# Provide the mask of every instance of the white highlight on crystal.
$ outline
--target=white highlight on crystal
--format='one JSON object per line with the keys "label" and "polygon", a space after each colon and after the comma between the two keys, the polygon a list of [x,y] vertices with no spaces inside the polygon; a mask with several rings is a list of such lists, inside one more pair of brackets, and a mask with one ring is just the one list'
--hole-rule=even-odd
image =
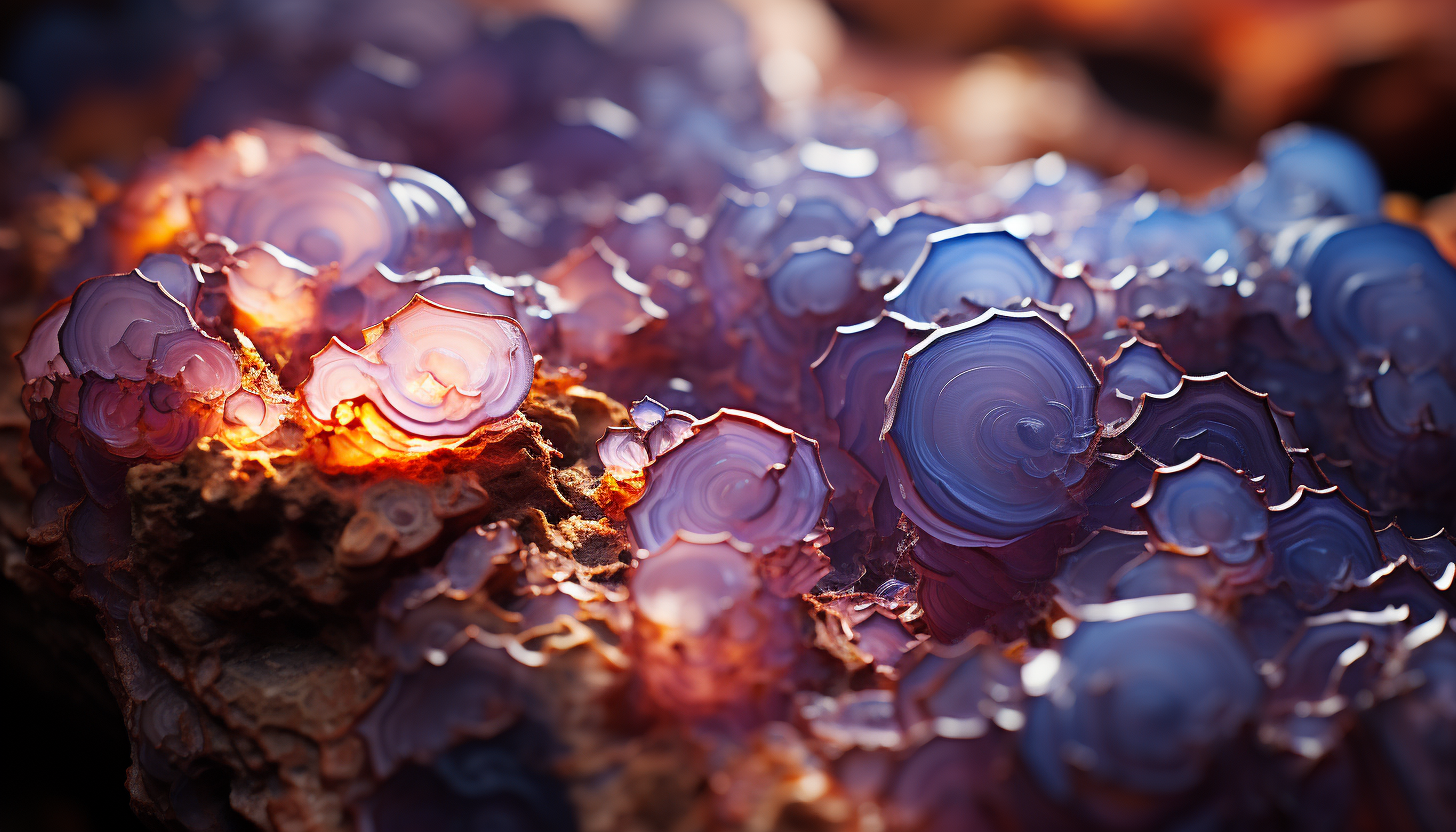
{"label": "white highlight on crystal", "polygon": [[1033,173],[1036,183],[1043,186],[1053,186],[1059,183],[1067,173],[1068,167],[1066,160],[1060,153],[1054,151],[1046,154],[1037,159],[1033,165]]}
{"label": "white highlight on crystal", "polygon": [[1337,664],[1341,667],[1348,667],[1368,652],[1370,644],[1367,639],[1363,638],[1342,651],[1337,660]]}
{"label": "white highlight on crystal", "polygon": [[873,174],[878,168],[879,159],[877,154],[872,148],[844,148],[816,141],[809,141],[800,147],[799,158],[805,168],[819,172],[836,174],[848,178],[861,178]]}
{"label": "white highlight on crystal", "polygon": [[1448,621],[1448,614],[1443,610],[1439,610],[1430,620],[1411,629],[1402,640],[1402,647],[1406,650],[1412,650],[1437,637],[1446,628]]}
{"label": "white highlight on crystal", "polygon": [[762,58],[759,65],[759,75],[766,91],[775,99],[784,100],[808,97],[818,90],[821,80],[819,70],[811,58],[801,51],[789,48],[779,48],[771,51]]}
{"label": "white highlight on crystal", "polygon": [[640,123],[635,115],[629,110],[605,98],[596,97],[588,99],[569,99],[561,103],[558,116],[565,124],[589,124],[624,140],[632,137],[640,129]]}
{"label": "white highlight on crystal", "polygon": [[987,725],[984,719],[977,717],[963,718],[937,717],[932,724],[935,735],[951,739],[973,739],[984,735],[987,730]]}
{"label": "white highlight on crystal", "polygon": [[1100,604],[1084,605],[1076,610],[1076,615],[1084,622],[1119,621],[1154,613],[1184,611],[1193,610],[1196,605],[1196,598],[1191,592],[1126,599]]}
{"label": "white highlight on crystal", "polygon": [[1014,732],[1020,730],[1025,724],[1025,715],[1021,712],[1017,710],[1006,708],[1001,708],[996,713],[993,719],[996,725],[1004,730]]}
{"label": "white highlight on crystal", "polygon": [[386,51],[369,43],[365,42],[358,45],[351,56],[353,65],[357,68],[395,86],[407,89],[415,87],[423,77],[423,71],[416,63],[406,58]]}
{"label": "white highlight on crystal", "polygon": [[1444,591],[1450,589],[1456,576],[1456,562],[1448,563],[1441,577],[1434,582],[1436,589]]}
{"label": "white highlight on crystal", "polygon": [[1409,605],[1403,604],[1399,608],[1389,604],[1383,611],[1371,612],[1356,610],[1341,610],[1309,618],[1306,622],[1307,626],[1312,627],[1338,623],[1355,623],[1375,625],[1384,625],[1398,623],[1407,620],[1410,610]]}
{"label": "white highlight on crystal", "polygon": [[1050,690],[1052,681],[1060,668],[1062,657],[1054,650],[1044,650],[1021,667],[1022,687],[1029,696],[1043,696]]}
{"label": "white highlight on crystal", "polygon": [[1109,284],[1111,289],[1115,290],[1119,290],[1126,286],[1137,274],[1137,266],[1129,265],[1110,280]]}
{"label": "white highlight on crystal", "polygon": [[1077,621],[1072,618],[1061,618],[1051,623],[1050,630],[1053,636],[1059,639],[1065,639],[1070,637],[1077,629]]}

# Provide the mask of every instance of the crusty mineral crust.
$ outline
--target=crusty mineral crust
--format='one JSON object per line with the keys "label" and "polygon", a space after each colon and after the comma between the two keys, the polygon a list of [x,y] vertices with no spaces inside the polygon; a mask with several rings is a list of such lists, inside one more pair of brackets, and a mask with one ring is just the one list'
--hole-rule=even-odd
{"label": "crusty mineral crust", "polygon": [[[244,826],[289,832],[353,828],[352,806],[376,786],[365,742],[354,728],[389,686],[393,665],[374,646],[380,599],[395,580],[438,561],[447,544],[475,524],[505,519],[518,529],[527,561],[576,557],[585,573],[609,576],[625,561],[627,538],[600,508],[594,494],[599,482],[587,469],[597,435],[627,416],[620,404],[579,386],[579,376],[543,376],[513,427],[405,462],[396,460],[365,468],[323,470],[305,447],[263,458],[208,441],[173,462],[140,465],[129,471],[126,487],[132,510],[132,541],[124,561],[103,567],[105,579],[127,591],[102,595],[129,605],[130,629],[97,614],[104,640],[87,636],[123,712],[134,750],[127,781],[135,810],[171,826],[228,829]],[[529,675],[528,715],[551,727],[562,747],[555,767],[568,784],[583,829],[665,828],[692,822],[705,777],[677,732],[652,727],[611,704],[629,697],[623,663],[608,661],[612,651],[575,647],[556,653],[550,663]],[[440,529],[423,548],[358,568],[344,565],[350,525],[369,509],[361,494],[389,479],[406,479],[428,490],[440,514]],[[12,549],[6,573],[37,600],[63,611],[68,593],[82,623],[98,594],[77,589],[104,579],[102,570],[82,564],[71,552],[65,510],[51,527],[31,528],[24,558]],[[169,783],[151,773],[170,767],[185,775]]]}

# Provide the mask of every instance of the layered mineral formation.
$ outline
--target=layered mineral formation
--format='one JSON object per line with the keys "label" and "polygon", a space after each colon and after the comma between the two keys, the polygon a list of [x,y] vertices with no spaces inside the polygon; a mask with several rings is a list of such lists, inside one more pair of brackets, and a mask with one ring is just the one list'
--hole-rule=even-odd
{"label": "layered mineral formation", "polygon": [[[30,507],[5,572],[38,605],[73,622],[119,704],[133,751],[126,783],[137,811],[172,829],[538,830],[1443,829],[1455,827],[1456,544],[1446,535],[1456,463],[1456,271],[1420,231],[1379,218],[1380,177],[1356,145],[1329,132],[1295,125],[1268,138],[1261,163],[1205,201],[1180,203],[1123,179],[1104,180],[1056,155],[968,177],[937,168],[903,122],[853,104],[817,102],[768,117],[737,18],[697,0],[686,8],[647,2],[609,44],[560,21],[527,20],[442,56],[359,53],[302,86],[338,135],[399,150],[396,161],[364,161],[313,129],[258,121],[150,159],[100,211],[17,357],[28,433],[6,480]],[[208,126],[232,100],[207,85],[194,115]]]}

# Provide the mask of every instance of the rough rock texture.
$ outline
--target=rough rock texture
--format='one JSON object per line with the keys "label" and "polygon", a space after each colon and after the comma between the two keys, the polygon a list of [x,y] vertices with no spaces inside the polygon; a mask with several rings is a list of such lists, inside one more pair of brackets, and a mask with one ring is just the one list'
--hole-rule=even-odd
{"label": "rough rock texture", "polygon": [[[28,549],[6,543],[6,574],[46,612],[41,629],[63,662],[85,656],[99,664],[124,715],[134,750],[127,782],[136,811],[174,825],[216,829],[323,830],[352,827],[349,807],[374,789],[368,747],[355,728],[390,685],[394,664],[374,644],[381,599],[396,579],[439,561],[448,543],[479,522],[506,521],[519,531],[522,569],[575,556],[588,573],[611,573],[623,560],[628,542],[593,499],[596,481],[583,463],[606,425],[626,420],[621,405],[578,386],[579,377],[543,378],[524,410],[531,420],[462,448],[435,452],[409,464],[330,472],[320,470],[305,454],[252,458],[212,441],[172,462],[136,466],[126,477],[134,533],[125,560],[99,568],[81,564],[59,523],[28,530]],[[584,829],[665,828],[686,818],[703,775],[682,764],[691,756],[670,732],[652,731],[600,703],[627,695],[622,659],[607,628],[597,626],[525,678],[527,718],[552,726],[558,750],[543,750],[569,785]],[[358,540],[371,486],[402,477],[426,490],[446,519],[418,550],[362,567],[343,566]],[[18,455],[6,455],[5,521],[11,534],[25,530],[16,513],[28,497]],[[113,602],[101,615],[77,586],[99,582],[112,588],[88,594]]]}

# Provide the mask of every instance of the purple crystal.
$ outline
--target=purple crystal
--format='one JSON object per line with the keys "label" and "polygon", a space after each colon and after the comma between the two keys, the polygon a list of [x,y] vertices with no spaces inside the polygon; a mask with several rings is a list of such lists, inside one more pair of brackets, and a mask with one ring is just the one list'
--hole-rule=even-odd
{"label": "purple crystal", "polygon": [[907,353],[888,402],[882,439],[895,502],[919,528],[948,543],[965,546],[1003,545],[1052,522],[1077,516],[1081,512],[1068,490],[1086,471],[1078,456],[1088,451],[1098,432],[1094,410],[1099,383],[1078,350],[1065,336],[1035,314],[992,311],[971,322],[935,332]]}

